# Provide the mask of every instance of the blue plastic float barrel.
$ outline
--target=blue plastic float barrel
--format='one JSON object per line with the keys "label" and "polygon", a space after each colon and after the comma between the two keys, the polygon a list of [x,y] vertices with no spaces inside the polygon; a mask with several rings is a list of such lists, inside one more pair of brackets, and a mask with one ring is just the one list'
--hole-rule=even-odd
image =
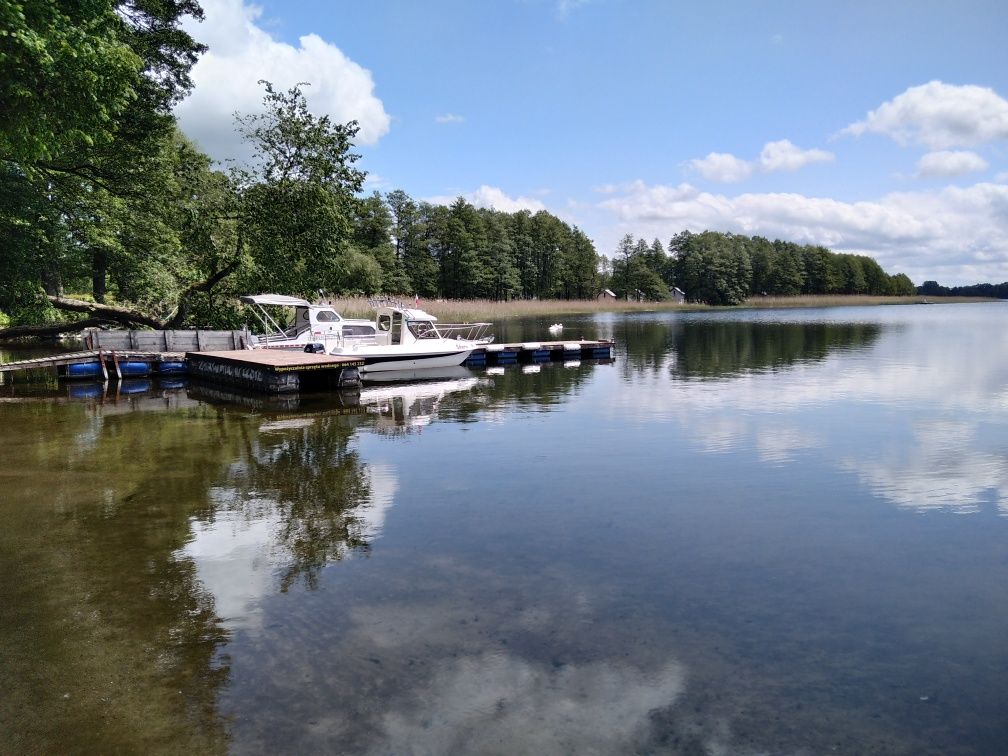
{"label": "blue plastic float barrel", "polygon": [[162,362],[158,364],[158,373],[162,375],[178,375],[187,373],[187,367],[185,362],[179,361],[174,361],[170,362]]}
{"label": "blue plastic float barrel", "polygon": [[101,366],[98,361],[72,364],[66,366],[66,378],[94,378],[102,375]]}
{"label": "blue plastic float barrel", "polygon": [[145,376],[149,374],[150,370],[150,364],[145,362],[119,362],[119,371],[124,376]]}

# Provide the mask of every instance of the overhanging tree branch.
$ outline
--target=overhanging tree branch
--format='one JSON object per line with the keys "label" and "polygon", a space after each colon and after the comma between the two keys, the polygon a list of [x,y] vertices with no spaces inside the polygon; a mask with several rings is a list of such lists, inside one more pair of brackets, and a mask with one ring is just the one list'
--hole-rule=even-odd
{"label": "overhanging tree branch", "polygon": [[0,329],[0,341],[4,341],[22,338],[48,338],[70,333],[76,333],[86,328],[97,327],[108,324],[110,321],[97,317],[53,324],[35,325],[21,325]]}
{"label": "overhanging tree branch", "polygon": [[157,329],[165,329],[166,321],[161,320],[140,311],[118,306],[85,301],[57,295],[46,295],[52,305],[58,309],[66,311],[85,313],[97,318],[122,325],[142,325]]}

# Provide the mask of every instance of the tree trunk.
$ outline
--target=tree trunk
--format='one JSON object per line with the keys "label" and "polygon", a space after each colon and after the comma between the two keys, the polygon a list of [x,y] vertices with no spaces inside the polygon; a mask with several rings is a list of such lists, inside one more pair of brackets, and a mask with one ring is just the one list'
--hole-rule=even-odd
{"label": "tree trunk", "polygon": [[92,294],[96,303],[105,304],[107,271],[108,263],[108,255],[106,249],[95,249],[92,255]]}

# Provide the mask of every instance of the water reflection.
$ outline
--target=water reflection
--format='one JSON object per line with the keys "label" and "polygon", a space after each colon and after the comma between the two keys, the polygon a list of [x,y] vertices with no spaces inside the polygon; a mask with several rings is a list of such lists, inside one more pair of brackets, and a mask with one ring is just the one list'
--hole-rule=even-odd
{"label": "water reflection", "polygon": [[[856,475],[872,493],[904,509],[979,512],[989,502],[997,512],[1005,513],[1006,456],[1002,450],[992,450],[987,426],[1005,418],[1006,381],[1000,346],[1006,339],[995,310],[988,308],[916,316],[905,311],[881,317],[881,322],[832,322],[833,313],[812,313],[813,322],[770,322],[763,313],[735,321],[722,317],[677,319],[665,317],[627,323],[625,383],[629,390],[614,393],[611,411],[645,420],[675,423],[677,436],[704,453],[749,453],[762,464],[778,467],[806,464],[820,455],[836,468]],[[942,328],[941,316],[964,320]]]}
{"label": "water reflection", "polygon": [[390,435],[419,432],[433,421],[438,414],[446,396],[470,393],[476,388],[487,385],[488,381],[464,367],[403,372],[393,371],[369,377],[360,391],[359,402],[375,420],[373,427],[375,432]]}
{"label": "water reflection", "polygon": [[950,419],[918,422],[910,428],[913,438],[910,444],[890,447],[877,454],[847,457],[840,464],[854,473],[874,492],[902,508],[924,512],[936,510],[946,510],[961,514],[973,514],[981,511],[985,503],[992,500],[1001,515],[1008,517],[1008,450],[991,451],[986,440],[980,437],[977,426],[973,423]]}
{"label": "water reflection", "polygon": [[227,679],[229,668],[215,657],[228,635],[215,617],[214,598],[200,583],[191,564],[173,558],[187,534],[187,516],[199,506],[207,486],[231,446],[218,425],[201,422],[186,410],[143,417],[136,413],[95,417],[86,405],[31,401],[4,404],[0,456],[4,461],[5,496],[0,497],[0,605],[0,644],[4,658],[0,671],[5,700],[17,702],[14,717],[14,750],[66,751],[70,746],[83,751],[146,751],[170,743],[179,748],[210,752],[222,749],[226,730],[216,711],[217,692]]}
{"label": "water reflection", "polygon": [[539,752],[994,752],[1003,741],[1005,569],[1001,515],[1007,515],[1005,328],[989,311],[958,310],[960,320],[924,313],[801,314],[774,325],[762,317],[607,316],[564,326],[585,336],[614,335],[621,350],[614,364],[543,364],[539,370],[463,371],[421,383],[368,386],[358,396],[306,395],[281,399],[155,384],[134,395],[59,391],[52,401],[4,390],[0,548],[0,723],[16,751],[146,751]]}
{"label": "water reflection", "polygon": [[682,690],[685,676],[675,663],[657,670],[639,670],[628,664],[601,662],[555,666],[534,664],[508,653],[490,653],[446,661],[426,684],[411,691],[407,701],[393,704],[381,719],[382,739],[375,752],[386,753],[524,753],[621,753],[649,744],[649,713],[672,706]]}
{"label": "water reflection", "polygon": [[754,320],[729,320],[718,318],[667,318],[646,319],[639,318],[628,321],[617,337],[625,347],[627,374],[669,369],[674,376],[689,379],[711,379],[728,378],[750,372],[778,371],[800,364],[820,361],[837,352],[870,348],[880,336],[882,327],[874,323],[772,322]]}

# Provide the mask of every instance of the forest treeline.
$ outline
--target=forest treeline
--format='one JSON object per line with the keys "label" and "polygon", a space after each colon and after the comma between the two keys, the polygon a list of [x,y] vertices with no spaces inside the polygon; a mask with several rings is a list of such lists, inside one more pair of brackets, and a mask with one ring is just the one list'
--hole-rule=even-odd
{"label": "forest treeline", "polygon": [[203,16],[196,0],[63,2],[36,0],[0,6],[0,103],[0,306],[0,327],[10,326],[3,335],[53,333],[106,322],[157,327],[238,325],[244,318],[237,305],[237,295],[267,291],[311,296],[320,289],[335,293],[383,293],[452,298],[590,298],[609,288],[620,297],[664,299],[678,286],[689,300],[733,305],[751,294],[844,293],[897,294],[914,293],[906,276],[889,276],[870,258],[758,238],[714,232],[677,234],[667,245],[626,237],[616,249],[600,254],[585,232],[546,211],[505,212],[475,207],[461,197],[449,206],[413,199],[402,191],[364,194],[365,173],[353,148],[357,123],[337,123],[309,111],[301,85],[283,91],[263,81],[263,111],[236,117],[236,131],[252,158],[223,170],[179,131],[172,109],[191,89],[190,69],[205,48],[182,29],[183,18]]}
{"label": "forest treeline", "polygon": [[945,296],[980,297],[1008,299],[1008,282],[1003,282],[999,284],[983,283],[970,285],[949,287],[941,285],[936,281],[930,279],[917,288],[917,293],[926,296],[932,296],[936,297]]}
{"label": "forest treeline", "polygon": [[649,299],[669,298],[672,287],[680,289],[688,300],[717,305],[736,305],[753,295],[843,294],[914,295],[913,282],[904,274],[888,275],[873,258],[861,255],[835,253],[824,247],[711,231],[696,234],[684,231],[671,238],[667,252],[658,238],[651,242],[628,235],[621,241],[608,275],[612,289],[618,296],[639,295]]}

